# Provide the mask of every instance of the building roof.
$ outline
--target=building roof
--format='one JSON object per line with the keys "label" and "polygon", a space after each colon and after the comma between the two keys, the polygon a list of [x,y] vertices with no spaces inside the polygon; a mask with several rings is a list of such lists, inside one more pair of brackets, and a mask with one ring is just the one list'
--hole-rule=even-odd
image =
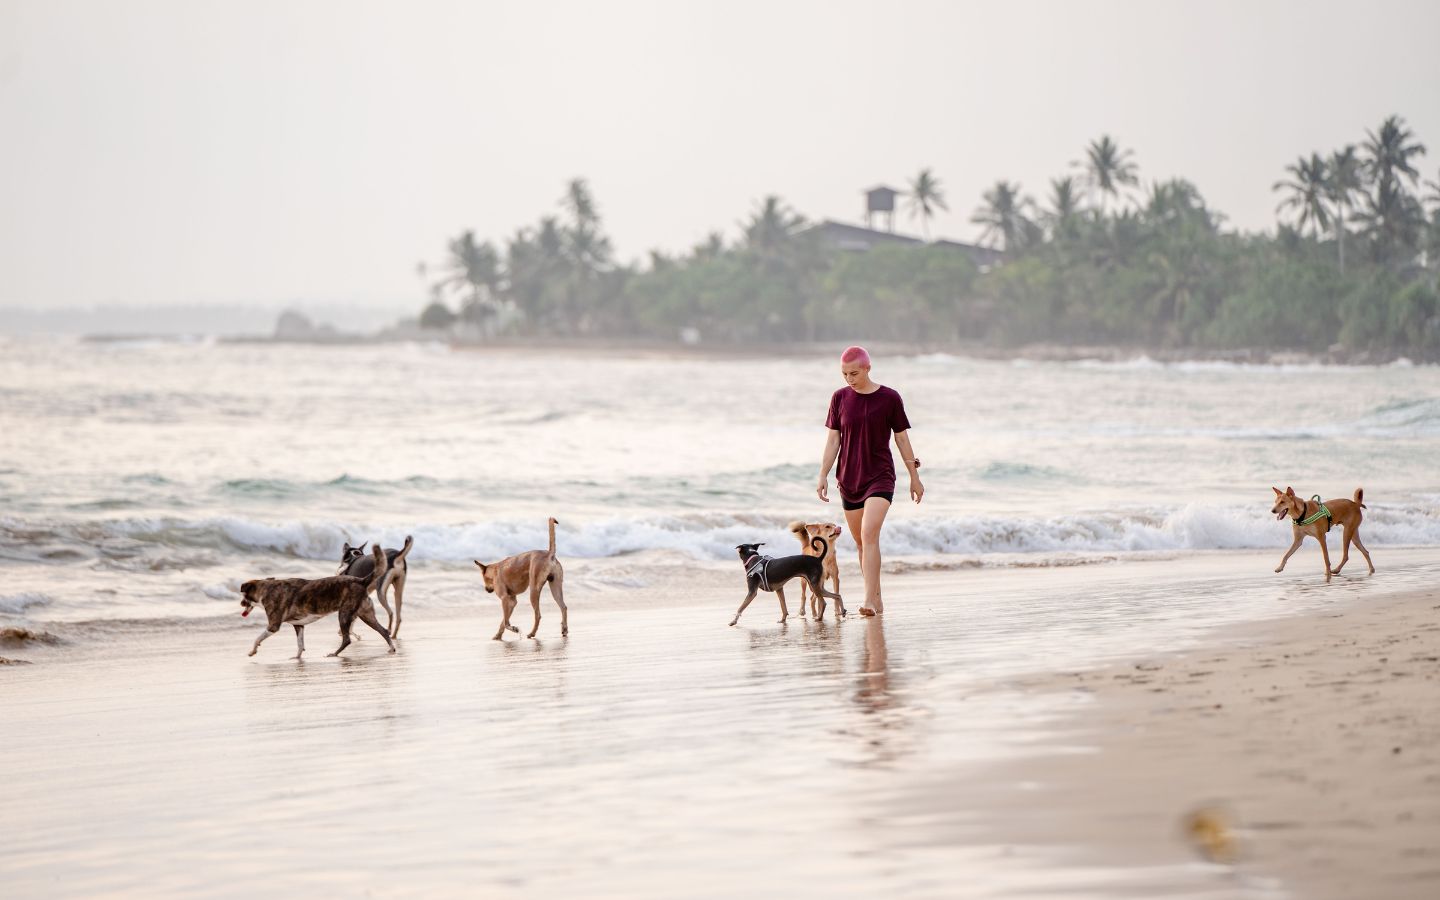
{"label": "building roof", "polygon": [[[855,251],[866,251],[879,244],[926,245],[925,241],[918,238],[830,220],[824,220],[801,232],[815,235],[840,250]],[[927,245],[967,252],[978,265],[990,265],[1004,260],[1004,253],[998,250],[945,239],[937,239]]]}

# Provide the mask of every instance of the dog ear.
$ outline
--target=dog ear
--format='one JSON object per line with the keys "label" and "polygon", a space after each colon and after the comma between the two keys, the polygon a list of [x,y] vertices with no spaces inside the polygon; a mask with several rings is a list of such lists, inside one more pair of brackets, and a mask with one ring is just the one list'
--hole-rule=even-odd
{"label": "dog ear", "polygon": [[1276,495],[1283,496],[1283,492],[1277,488],[1272,486],[1272,490]]}
{"label": "dog ear", "polygon": [[1293,487],[1287,486],[1286,493],[1285,491],[1286,496],[1295,496],[1294,494]]}
{"label": "dog ear", "polygon": [[249,591],[253,590],[257,582],[255,580],[251,580],[244,583],[239,587],[242,594],[248,593]]}
{"label": "dog ear", "polygon": [[487,565],[477,560],[472,560],[474,563],[482,572],[487,569]]}

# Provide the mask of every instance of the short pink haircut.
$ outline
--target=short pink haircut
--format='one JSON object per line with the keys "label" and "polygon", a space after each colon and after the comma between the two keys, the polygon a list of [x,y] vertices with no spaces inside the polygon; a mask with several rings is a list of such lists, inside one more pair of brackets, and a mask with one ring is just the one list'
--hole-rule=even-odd
{"label": "short pink haircut", "polygon": [[871,365],[871,358],[866,349],[860,346],[856,345],[845,348],[841,356],[841,361],[842,365],[856,363],[867,367]]}

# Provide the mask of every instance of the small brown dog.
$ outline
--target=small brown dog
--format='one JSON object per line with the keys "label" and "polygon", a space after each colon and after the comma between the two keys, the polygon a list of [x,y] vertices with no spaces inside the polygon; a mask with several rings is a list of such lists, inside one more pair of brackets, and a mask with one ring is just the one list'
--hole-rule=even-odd
{"label": "small brown dog", "polygon": [[[1305,536],[1312,536],[1320,543],[1326,572],[1326,583],[1330,582],[1333,574],[1338,574],[1348,560],[1351,542],[1363,553],[1372,576],[1375,570],[1369,554],[1359,536],[1359,529],[1363,516],[1363,488],[1356,488],[1352,500],[1336,499],[1323,501],[1323,508],[1329,515],[1322,514],[1322,504],[1316,500],[1302,501],[1295,494],[1291,486],[1284,491],[1272,487],[1277,499],[1271,511],[1279,521],[1289,517],[1292,524],[1293,542],[1274,571],[1278,573],[1283,571],[1288,560],[1300,546]],[[1339,564],[1331,570],[1326,536],[1332,525],[1338,523],[1342,528],[1343,553]],[[1301,523],[1315,517],[1308,525]]]}
{"label": "small brown dog", "polygon": [[552,517],[548,519],[549,533],[549,548],[545,551],[528,551],[488,565],[475,560],[475,565],[481,569],[486,591],[498,595],[502,604],[502,620],[494,639],[501,640],[506,629],[518,633],[518,628],[510,624],[511,615],[518,604],[517,596],[528,589],[534,614],[534,623],[527,637],[534,638],[538,629],[541,617],[539,603],[541,586],[548,582],[552,596],[559,608],[562,616],[561,629],[562,636],[568,635],[568,611],[563,598],[563,568],[555,557],[556,548],[555,527],[559,521]]}
{"label": "small brown dog", "polygon": [[320,579],[270,578],[247,581],[241,585],[243,617],[248,616],[256,603],[260,604],[266,613],[267,625],[256,638],[249,655],[254,656],[262,642],[278,631],[283,623],[293,624],[297,641],[297,660],[305,652],[304,627],[331,613],[338,613],[342,643],[330,656],[338,656],[351,642],[351,630],[354,620],[358,618],[382,636],[393,654],[396,648],[387,629],[378,622],[369,592],[387,572],[388,562],[382,549],[377,543],[374,547],[374,565],[370,574],[363,578],[343,574]]}
{"label": "small brown dog", "polygon": [[[789,524],[789,529],[800,541],[805,555],[820,556],[822,551],[812,546],[811,539],[819,537],[830,549],[824,553],[822,582],[827,578],[831,580],[835,594],[840,594],[837,557],[834,548],[834,541],[842,533],[842,529],[834,523],[807,523],[797,520]],[[822,619],[826,606],[824,598],[810,593],[811,612],[817,621]],[[807,584],[802,581],[800,591],[800,617],[804,617],[806,608]],[[846,614],[842,601],[837,600],[839,617]]]}

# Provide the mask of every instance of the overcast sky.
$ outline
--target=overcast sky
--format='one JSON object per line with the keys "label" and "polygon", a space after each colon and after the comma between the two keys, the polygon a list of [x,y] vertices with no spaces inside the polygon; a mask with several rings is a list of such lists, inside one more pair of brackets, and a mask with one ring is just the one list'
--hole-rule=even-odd
{"label": "overcast sky", "polygon": [[0,306],[40,308],[111,304],[349,302],[413,311],[423,298],[415,262],[440,262],[447,238],[465,228],[498,240],[556,208],[567,178],[588,177],[621,259],[639,259],[649,248],[683,250],[717,227],[729,235],[763,195],[776,192],[809,218],[860,219],[863,188],[882,182],[901,188],[921,167],[934,167],[950,205],[931,226],[936,235],[973,239],[969,217],[996,179],[1016,179],[1038,199],[1092,138],[1108,133],[1134,152],[1144,179],[1186,176],[1238,228],[1274,227],[1273,183],[1298,155],[1361,141],[1386,115],[1399,112],[1431,151],[1423,161],[1428,179],[1440,170],[1440,2],[840,2],[367,2],[328,0],[268,2],[0,0]]}

